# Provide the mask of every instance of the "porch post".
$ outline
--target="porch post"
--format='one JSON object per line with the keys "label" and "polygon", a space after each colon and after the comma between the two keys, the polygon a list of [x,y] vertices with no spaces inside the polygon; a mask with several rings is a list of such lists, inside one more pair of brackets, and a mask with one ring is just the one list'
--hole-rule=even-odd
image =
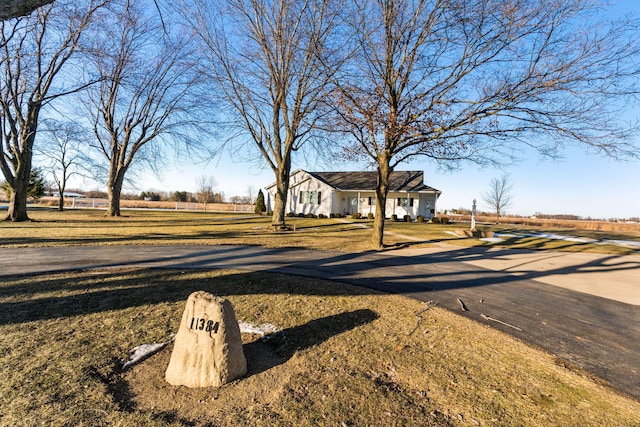
{"label": "porch post", "polygon": [[434,217],[437,216],[437,205],[438,195],[439,194],[435,193],[434,201],[433,205],[434,207],[434,213],[433,215]]}

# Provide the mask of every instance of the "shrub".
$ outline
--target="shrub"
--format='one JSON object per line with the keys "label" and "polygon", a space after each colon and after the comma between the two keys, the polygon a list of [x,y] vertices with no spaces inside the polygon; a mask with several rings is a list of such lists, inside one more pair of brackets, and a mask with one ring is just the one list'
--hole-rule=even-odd
{"label": "shrub", "polygon": [[301,218],[305,217],[305,214],[301,212],[296,215]]}
{"label": "shrub", "polygon": [[290,212],[285,216],[290,217],[294,217],[295,215],[295,213],[294,212]]}
{"label": "shrub", "polygon": [[336,218],[336,214],[335,213],[331,213],[330,212],[329,217],[333,219],[334,218]]}
{"label": "shrub", "polygon": [[325,219],[326,217],[326,215],[322,213],[319,213],[318,216],[319,219]]}
{"label": "shrub", "polygon": [[254,213],[258,215],[262,215],[262,213],[266,211],[265,199],[264,196],[263,191],[259,190],[254,207]]}
{"label": "shrub", "polygon": [[435,217],[431,218],[430,222],[434,224],[439,224],[440,222],[440,218],[438,217]]}
{"label": "shrub", "polygon": [[375,216],[374,215],[372,212],[369,212],[367,216],[367,218],[371,220],[374,219]]}
{"label": "shrub", "polygon": [[412,219],[410,215],[404,215],[404,221],[407,222],[412,222]]}
{"label": "shrub", "polygon": [[355,213],[351,215],[351,218],[354,219],[361,219],[361,213]]}
{"label": "shrub", "polygon": [[340,213],[336,213],[335,216],[335,218],[342,218],[342,215]]}
{"label": "shrub", "polygon": [[418,221],[416,222],[423,223],[425,221],[425,217],[422,215],[418,215],[416,219]]}
{"label": "shrub", "polygon": [[398,220],[398,216],[395,214],[394,213],[391,217],[391,220],[395,222],[396,221]]}
{"label": "shrub", "polygon": [[312,213],[308,213],[307,215],[306,213],[306,218],[313,218],[316,216]]}
{"label": "shrub", "polygon": [[449,218],[447,217],[442,217],[441,219],[441,223],[444,224],[448,224],[449,222]]}
{"label": "shrub", "polygon": [[[27,193],[27,197],[37,201],[44,196],[45,192],[45,179],[42,172],[39,168],[35,168],[31,170],[29,177]],[[6,196],[10,199],[10,189]],[[6,193],[6,188],[9,185],[5,182],[5,191]]]}

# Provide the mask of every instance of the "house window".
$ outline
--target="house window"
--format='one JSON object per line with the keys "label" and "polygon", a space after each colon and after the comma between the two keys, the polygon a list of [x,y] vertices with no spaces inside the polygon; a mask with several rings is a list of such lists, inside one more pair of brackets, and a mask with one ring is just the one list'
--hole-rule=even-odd
{"label": "house window", "polygon": [[414,203],[414,198],[398,198],[397,201],[397,205],[403,207],[407,208],[408,207],[413,207]]}
{"label": "house window", "polygon": [[301,191],[300,194],[300,203],[307,204],[320,204],[321,202],[321,192],[319,191]]}

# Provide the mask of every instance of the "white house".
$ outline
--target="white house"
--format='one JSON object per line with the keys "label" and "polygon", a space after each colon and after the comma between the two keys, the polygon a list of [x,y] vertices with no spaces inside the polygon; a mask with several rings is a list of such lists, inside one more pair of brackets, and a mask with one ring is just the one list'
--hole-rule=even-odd
{"label": "white house", "polygon": [[[291,173],[289,190],[285,213],[325,215],[336,214],[347,215],[359,213],[366,217],[370,212],[375,214],[376,206],[375,190],[377,182],[377,172],[309,172],[299,169]],[[428,219],[435,216],[437,199],[442,192],[424,184],[424,175],[422,171],[399,171],[391,173],[385,214],[390,217],[394,214],[401,218],[408,214],[413,218],[421,215]],[[273,183],[266,187],[265,200],[268,212],[273,209],[277,184]]]}

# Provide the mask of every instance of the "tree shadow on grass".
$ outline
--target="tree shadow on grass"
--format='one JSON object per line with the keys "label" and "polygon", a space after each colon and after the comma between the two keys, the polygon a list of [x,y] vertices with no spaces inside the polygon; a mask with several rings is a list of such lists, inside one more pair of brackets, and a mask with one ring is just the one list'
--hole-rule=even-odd
{"label": "tree shadow on grass", "polygon": [[361,309],[312,320],[302,325],[282,330],[266,336],[261,339],[245,345],[243,347],[249,370],[247,376],[256,375],[288,361],[296,352],[307,349],[320,344],[337,335],[376,320],[380,316],[375,312],[368,309]]}
{"label": "tree shadow on grass", "polygon": [[113,397],[113,401],[117,406],[119,411],[133,413],[136,409],[136,404],[131,398],[131,394],[129,386],[118,373],[119,362],[113,358],[110,364],[112,368],[110,371],[106,371],[94,366],[90,366],[84,369],[85,375],[96,380],[101,383],[106,387],[106,392]]}
{"label": "tree shadow on grass", "polygon": [[208,274],[206,270],[191,270],[196,276],[185,275],[183,270],[151,269],[135,270],[123,271],[85,271],[55,275],[45,274],[5,277],[6,284],[0,287],[0,325],[15,324],[41,320],[65,318],[164,303],[184,302],[192,292],[203,290],[222,297],[230,297],[234,295],[287,294],[340,296],[372,293],[367,290],[324,281],[320,284],[314,279],[303,279],[293,276],[248,272],[225,274]]}

